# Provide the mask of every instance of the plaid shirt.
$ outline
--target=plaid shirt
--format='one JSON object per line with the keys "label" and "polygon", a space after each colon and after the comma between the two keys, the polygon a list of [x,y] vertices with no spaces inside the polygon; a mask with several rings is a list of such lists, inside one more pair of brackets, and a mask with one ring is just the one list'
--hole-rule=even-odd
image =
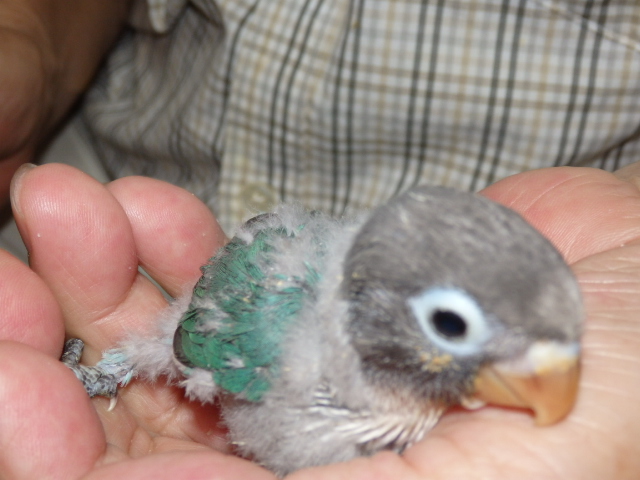
{"label": "plaid shirt", "polygon": [[86,100],[83,112],[99,154],[114,176],[132,173],[152,175],[185,187],[207,201],[226,228],[283,200],[298,200],[310,207],[343,214],[371,206],[416,183],[446,184],[474,191],[510,174],[543,166],[576,165],[612,169],[640,159],[640,3],[633,0],[142,0],[134,5],[131,30],[124,35]]}

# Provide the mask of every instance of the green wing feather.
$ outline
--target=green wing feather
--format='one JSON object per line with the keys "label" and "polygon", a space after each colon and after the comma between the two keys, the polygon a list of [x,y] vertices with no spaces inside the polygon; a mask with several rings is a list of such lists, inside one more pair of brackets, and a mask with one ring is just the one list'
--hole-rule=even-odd
{"label": "green wing feather", "polygon": [[[174,351],[179,361],[188,366],[211,370],[216,385],[229,392],[237,394],[250,401],[259,401],[279,372],[280,345],[290,326],[312,293],[314,284],[318,282],[318,273],[307,264],[305,277],[284,275],[273,271],[274,238],[295,237],[283,229],[274,227],[256,232],[252,242],[248,244],[236,236],[212,258],[202,269],[203,274],[194,289],[191,305],[181,320],[174,339]],[[208,308],[201,307],[202,303],[207,303]]]}

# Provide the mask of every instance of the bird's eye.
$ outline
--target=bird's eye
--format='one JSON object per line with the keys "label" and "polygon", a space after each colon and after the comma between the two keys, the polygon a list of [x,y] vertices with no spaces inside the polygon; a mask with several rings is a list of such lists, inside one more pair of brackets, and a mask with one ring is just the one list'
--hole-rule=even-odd
{"label": "bird's eye", "polygon": [[435,288],[427,290],[416,296],[409,299],[408,304],[424,334],[438,347],[453,354],[464,355],[470,355],[479,352],[482,346],[491,335],[491,329],[481,308],[471,296],[461,290],[450,288]]}

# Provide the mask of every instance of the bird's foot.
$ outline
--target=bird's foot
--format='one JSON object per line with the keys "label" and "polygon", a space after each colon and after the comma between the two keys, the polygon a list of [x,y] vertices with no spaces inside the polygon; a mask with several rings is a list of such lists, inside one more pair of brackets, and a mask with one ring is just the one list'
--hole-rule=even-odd
{"label": "bird's foot", "polygon": [[105,353],[102,360],[96,365],[91,367],[78,364],[85,344],[79,339],[71,339],[66,342],[61,359],[62,363],[72,370],[83,385],[89,397],[103,396],[111,399],[109,410],[115,407],[118,385],[126,385],[134,374],[132,366],[127,363],[124,354],[117,350],[112,350]]}

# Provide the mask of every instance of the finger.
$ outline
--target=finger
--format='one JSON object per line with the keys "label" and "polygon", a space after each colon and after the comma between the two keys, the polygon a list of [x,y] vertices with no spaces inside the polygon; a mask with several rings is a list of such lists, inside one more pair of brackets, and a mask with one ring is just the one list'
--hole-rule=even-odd
{"label": "finger", "polygon": [[206,451],[197,451],[193,452],[177,452],[151,455],[125,462],[110,464],[93,472],[85,478],[89,480],[110,480],[116,478],[152,478],[156,480],[177,480],[181,479],[196,480],[208,480],[212,478],[222,480],[226,479],[233,480],[237,479],[256,480],[275,480],[274,476],[265,470],[250,462],[232,456]]}
{"label": "finger", "polygon": [[143,177],[127,177],[115,181],[108,185],[109,190],[122,206],[130,221],[139,260],[144,269],[174,297],[182,293],[186,284],[191,287],[201,274],[200,268],[225,241],[224,234],[209,209],[192,194],[182,189],[161,181]]}
{"label": "finger", "polygon": [[634,241],[640,237],[640,196],[637,188],[627,182],[622,182],[613,175],[597,169],[569,167],[537,170],[509,177],[485,189],[483,194],[518,211],[534,226],[553,242],[564,255],[568,262],[572,263],[582,258]]}
{"label": "finger", "polygon": [[632,183],[636,188],[640,188],[640,161],[626,166],[614,172],[615,176],[620,179]]}
{"label": "finger", "polygon": [[23,263],[4,251],[0,249],[0,271],[2,275],[0,279],[0,311],[2,311],[2,321],[0,321],[0,339],[21,342],[59,359],[64,336],[64,324],[59,307],[52,293],[41,279]]}
{"label": "finger", "polygon": [[71,372],[54,359],[26,346],[11,342],[0,342],[0,468],[3,478],[22,479],[34,479],[38,478],[59,479],[77,478],[88,471],[104,451],[105,447],[104,435],[97,416],[82,387]]}
{"label": "finger", "polygon": [[69,166],[51,164],[35,168],[21,170],[14,181],[12,195],[16,221],[29,251],[31,266],[50,288],[62,309],[68,331],[100,349],[113,345],[115,337],[119,337],[133,323],[146,321],[150,314],[163,306],[164,301],[159,293],[145,280],[138,277],[136,250],[128,218],[117,201],[99,182]]}
{"label": "finger", "polygon": [[640,469],[640,445],[637,440],[640,435],[640,414],[637,409],[637,400],[640,396],[640,318],[640,245],[636,244],[622,247],[587,258],[573,265],[581,285],[588,317],[583,338],[582,368],[583,372],[579,398],[572,418],[579,428],[579,437],[585,443],[599,446],[599,454],[613,470],[603,471],[603,475],[596,478],[636,478]]}

